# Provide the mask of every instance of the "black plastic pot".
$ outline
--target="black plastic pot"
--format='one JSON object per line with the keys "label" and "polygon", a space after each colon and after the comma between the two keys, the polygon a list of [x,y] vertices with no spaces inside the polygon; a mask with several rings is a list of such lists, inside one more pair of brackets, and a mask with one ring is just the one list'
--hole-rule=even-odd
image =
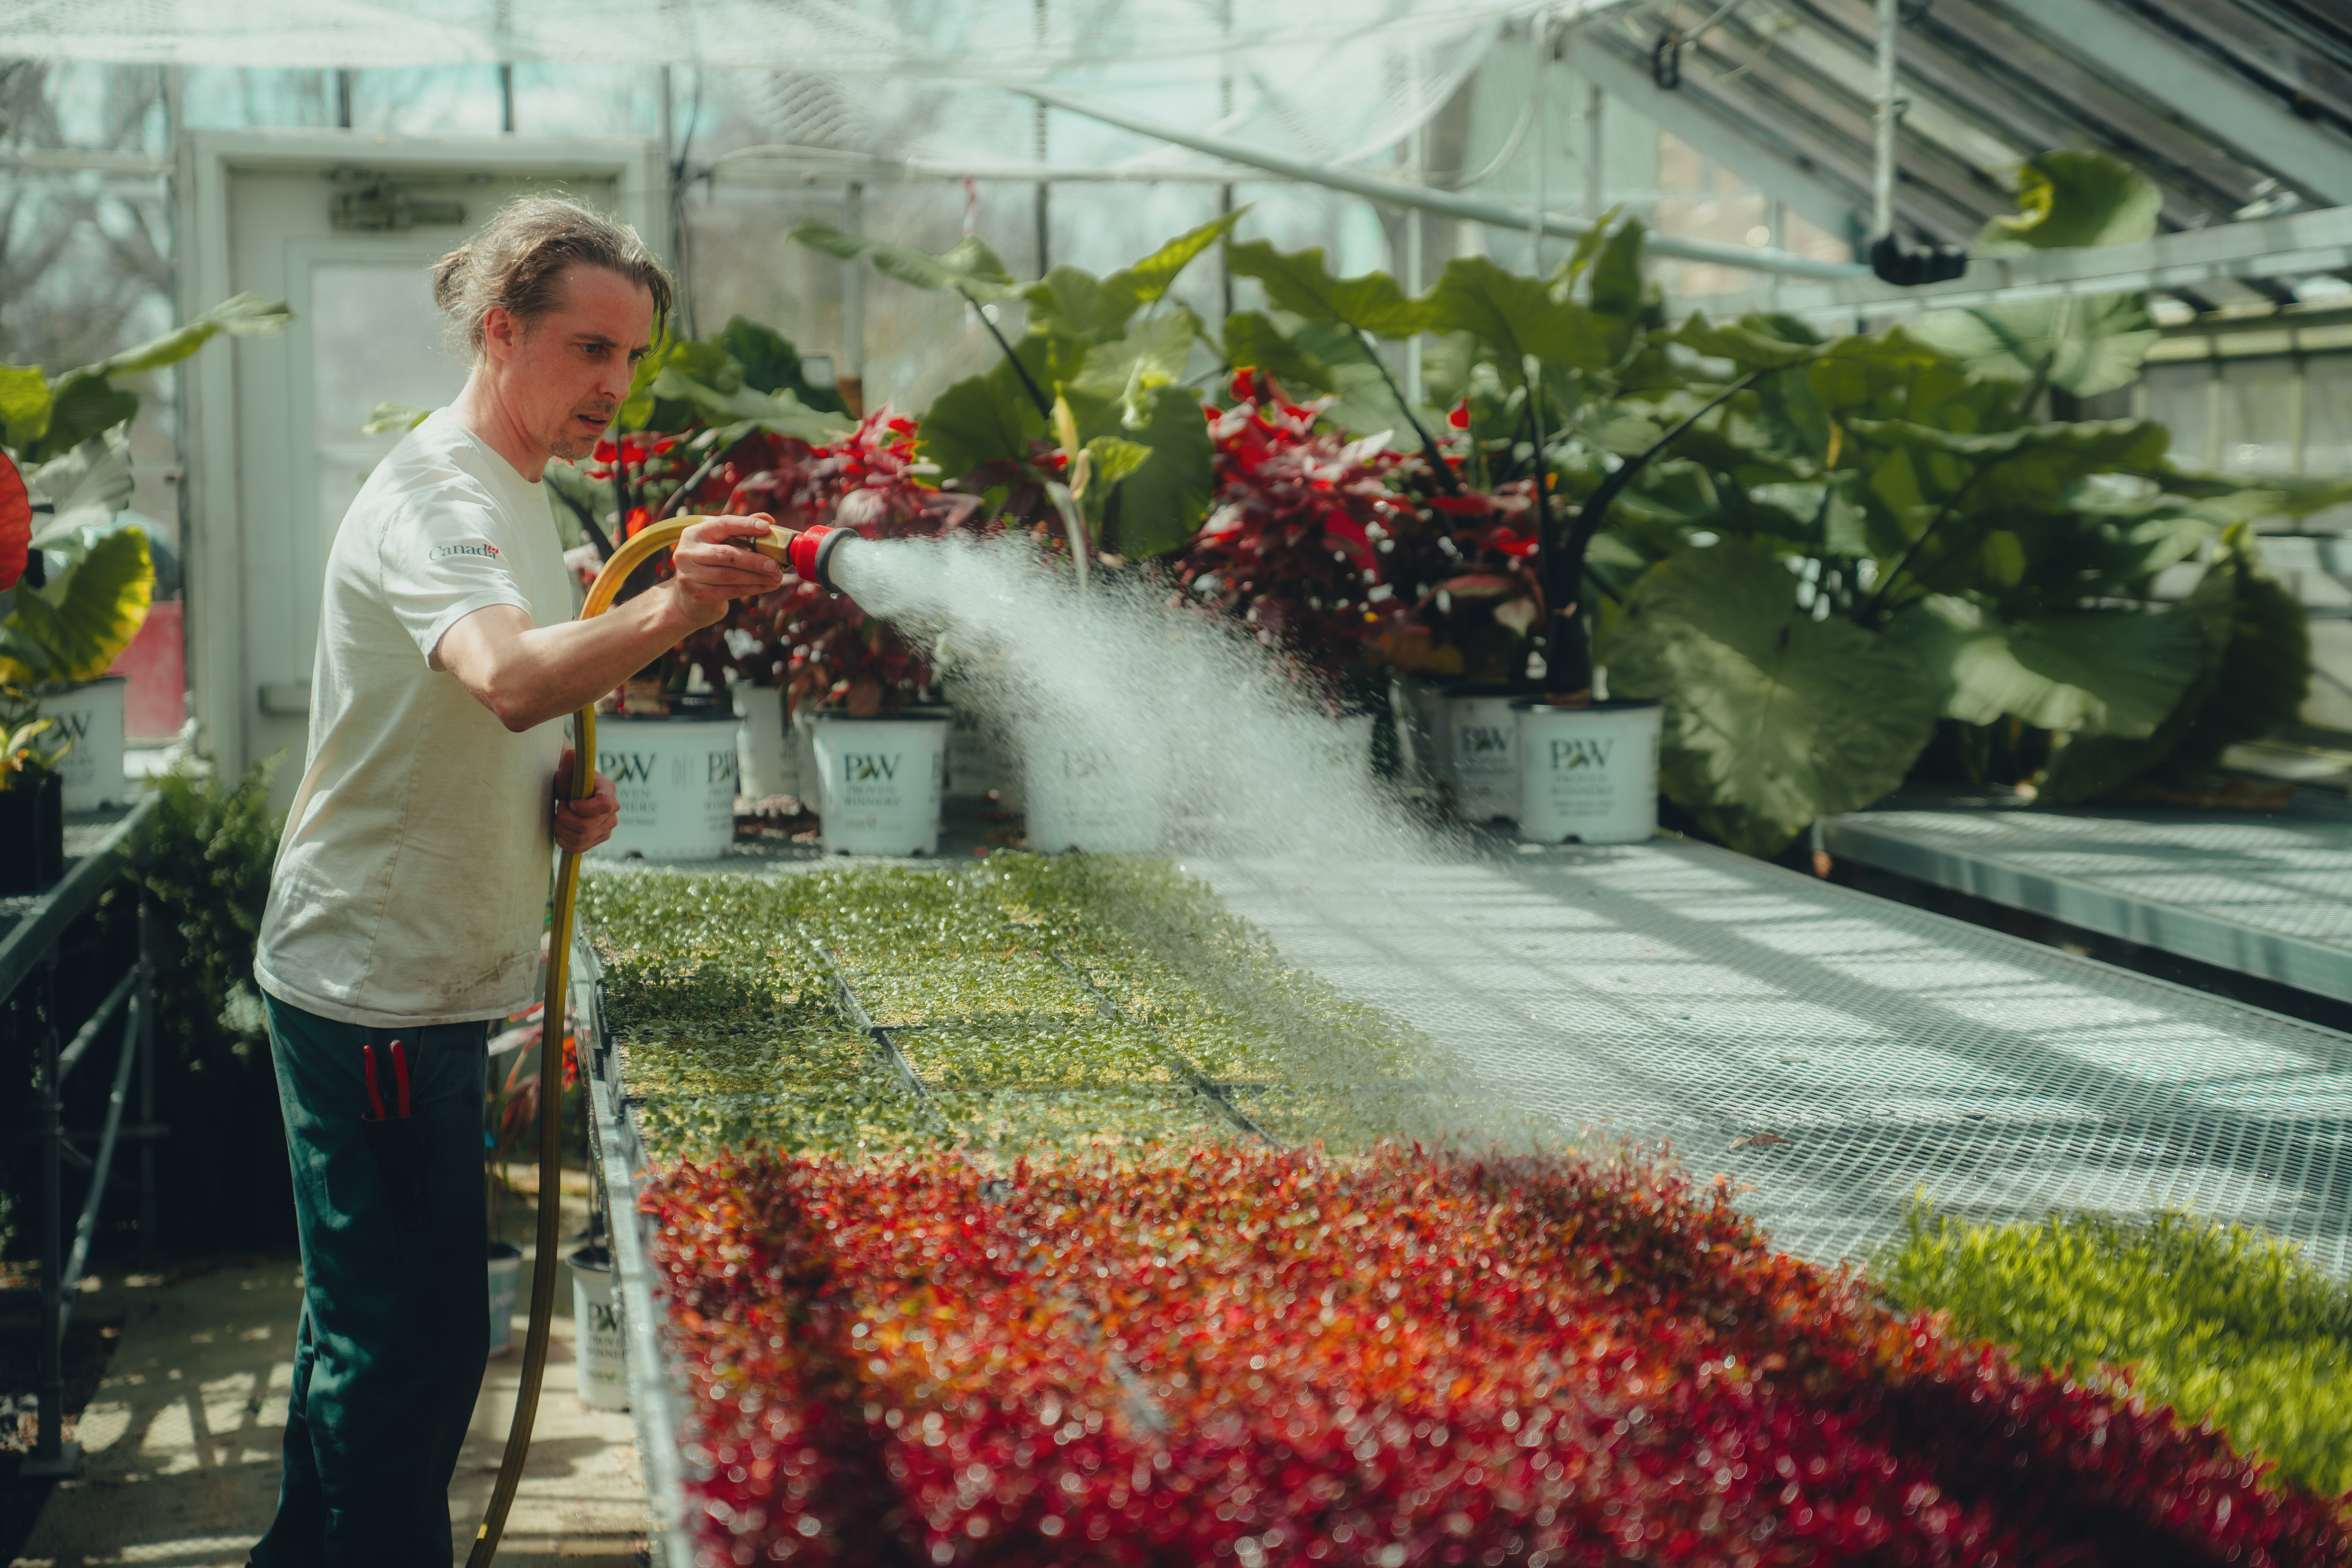
{"label": "black plastic pot", "polygon": [[64,872],[62,781],[55,773],[28,771],[17,773],[13,787],[0,789],[0,896],[39,893],[57,882]]}

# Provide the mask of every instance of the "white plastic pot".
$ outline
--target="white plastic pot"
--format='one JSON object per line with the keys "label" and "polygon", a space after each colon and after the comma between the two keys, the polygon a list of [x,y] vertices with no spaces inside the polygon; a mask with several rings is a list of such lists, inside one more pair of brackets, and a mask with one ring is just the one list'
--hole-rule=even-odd
{"label": "white plastic pot", "polygon": [[489,1355],[494,1357],[509,1353],[512,1347],[512,1322],[518,1294],[519,1272],[522,1256],[520,1248],[509,1243],[492,1243],[488,1262],[488,1308],[489,1322]]}
{"label": "white plastic pot", "polygon": [[1444,730],[1449,776],[1458,814],[1471,823],[1516,818],[1519,811],[1520,781],[1517,743],[1517,719],[1511,708],[1517,694],[1501,686],[1469,686],[1450,689],[1444,696]]}
{"label": "white plastic pot", "polygon": [[611,1256],[601,1245],[576,1249],[568,1258],[573,1287],[576,1392],[582,1403],[594,1408],[617,1410],[628,1408],[625,1343]]}
{"label": "white plastic pot", "polygon": [[1084,733],[1059,725],[1032,727],[1022,752],[1027,847],[1035,852],[1150,853],[1159,847],[1166,827],[1166,806],[1156,780],[1144,776],[1144,769]]}
{"label": "white plastic pot", "polygon": [[833,713],[816,714],[812,728],[824,849],[829,853],[902,856],[937,853],[949,726],[944,710],[909,710],[896,716],[858,719]]}
{"label": "white plastic pot", "polygon": [[980,798],[997,785],[1000,768],[988,716],[971,703],[951,701],[949,710],[946,796],[958,799]]}
{"label": "white plastic pot", "polygon": [[739,784],[738,721],[730,715],[650,717],[601,716],[596,723],[597,767],[614,782],[620,812],[614,837],[589,854],[604,858],[637,858],[659,862],[713,859],[724,855],[733,839],[733,805]]}
{"label": "white plastic pot", "polygon": [[110,676],[77,685],[47,689],[39,694],[39,715],[56,722],[40,739],[50,745],[70,740],[71,747],[58,763],[63,790],[62,809],[68,813],[93,811],[127,803],[130,793],[124,776],[126,677]]}
{"label": "white plastic pot", "polygon": [[738,718],[739,792],[753,801],[800,794],[799,759],[788,726],[784,689],[740,683],[730,688],[733,710]]}
{"label": "white plastic pot", "polygon": [[1644,841],[1655,833],[1658,762],[1663,709],[1655,700],[1601,701],[1581,709],[1554,707],[1536,700],[1514,703],[1520,777],[1519,828],[1522,837],[1547,843],[1622,844]]}

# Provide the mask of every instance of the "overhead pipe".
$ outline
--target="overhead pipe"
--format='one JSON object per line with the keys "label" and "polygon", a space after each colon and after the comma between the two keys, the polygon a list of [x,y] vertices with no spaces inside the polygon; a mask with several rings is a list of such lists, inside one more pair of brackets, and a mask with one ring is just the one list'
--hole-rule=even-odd
{"label": "overhead pipe", "polygon": [[[1545,236],[1575,239],[1594,227],[1594,217],[1562,217],[1341,168],[1323,166],[1270,153],[1244,142],[1163,125],[1119,110],[1091,104],[1044,88],[1024,86],[1013,89],[1038,102],[1122,129],[1296,181],[1361,196],[1373,202],[1411,208],[1507,229],[1538,227]],[[1652,234],[1647,244],[1652,252],[1667,257],[1815,279],[1840,280],[1869,275],[1871,268],[1858,264],[1828,261],[1769,248],[1730,245]]]}
{"label": "overhead pipe", "polygon": [[1874,127],[1873,206],[1869,256],[1872,272],[1883,281],[1900,286],[1945,281],[1963,276],[1969,268],[1966,252],[1937,244],[1921,251],[1907,250],[1895,232],[1895,190],[1896,185],[1899,124],[1906,106],[1899,97],[1898,46],[1901,0],[1876,0],[1876,54],[1877,89]]}

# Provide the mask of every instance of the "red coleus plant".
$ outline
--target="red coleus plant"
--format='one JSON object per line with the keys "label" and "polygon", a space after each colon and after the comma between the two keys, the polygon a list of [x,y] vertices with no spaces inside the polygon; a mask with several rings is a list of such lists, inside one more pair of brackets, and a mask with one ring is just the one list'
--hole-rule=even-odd
{"label": "red coleus plant", "polygon": [[1378,439],[1353,440],[1316,426],[1329,400],[1291,404],[1270,376],[1246,368],[1234,375],[1231,407],[1211,415],[1215,450],[1216,500],[1205,525],[1177,560],[1176,575],[1193,598],[1249,620],[1264,642],[1284,650],[1328,685],[1385,661],[1409,671],[1499,679],[1507,672],[1515,643],[1541,615],[1529,482],[1508,483],[1491,494],[1439,486],[1423,455],[1391,451]]}
{"label": "red coleus plant", "polygon": [[1726,1194],[1632,1160],[1473,1159],[1390,1146],[1356,1161],[1265,1149],[1061,1157],[991,1170],[950,1156],[917,1163],[749,1155],[670,1170],[649,1192],[674,1334],[698,1394],[684,1436],[707,1478],[693,1484],[701,1563],[1265,1564],[1874,1563],[2345,1563],[2344,1509],[2268,1475],[2215,1433],[2143,1408],[2116,1380],[2092,1387],[2017,1369],[1997,1351],[1878,1307],[1861,1281],[1773,1253]]}
{"label": "red coleus plant", "polygon": [[1316,426],[1325,403],[1290,404],[1269,375],[1245,368],[1234,374],[1230,408],[1210,412],[1215,489],[1209,518],[1175,562],[1175,577],[1189,599],[1246,619],[1265,645],[1280,649],[1330,684],[1359,664],[1373,640],[1407,624],[1414,601],[1399,595],[1391,574],[1400,541],[1421,531],[1414,500],[1393,481],[1411,460],[1375,439],[1353,441]]}
{"label": "red coleus plant", "polygon": [[[982,509],[978,497],[946,492],[925,483],[915,457],[915,423],[883,407],[838,441],[816,447],[786,437],[761,436],[741,444],[707,481],[697,500],[705,509],[738,514],[767,513],[789,528],[823,523],[854,529],[867,538],[923,537],[978,521]],[[887,623],[869,616],[854,600],[831,595],[788,574],[779,594],[740,605],[713,638],[727,637],[739,649],[737,667],[758,684],[784,684],[792,704],[839,702],[859,717],[900,705],[930,679],[919,652]]]}

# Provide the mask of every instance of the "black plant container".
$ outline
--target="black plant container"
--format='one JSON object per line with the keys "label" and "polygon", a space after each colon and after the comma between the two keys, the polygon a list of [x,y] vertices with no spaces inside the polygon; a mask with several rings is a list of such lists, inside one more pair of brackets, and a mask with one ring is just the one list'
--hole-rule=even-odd
{"label": "black plant container", "polygon": [[18,773],[13,787],[0,789],[0,897],[38,893],[54,885],[64,873],[62,780],[56,773],[28,770]]}

